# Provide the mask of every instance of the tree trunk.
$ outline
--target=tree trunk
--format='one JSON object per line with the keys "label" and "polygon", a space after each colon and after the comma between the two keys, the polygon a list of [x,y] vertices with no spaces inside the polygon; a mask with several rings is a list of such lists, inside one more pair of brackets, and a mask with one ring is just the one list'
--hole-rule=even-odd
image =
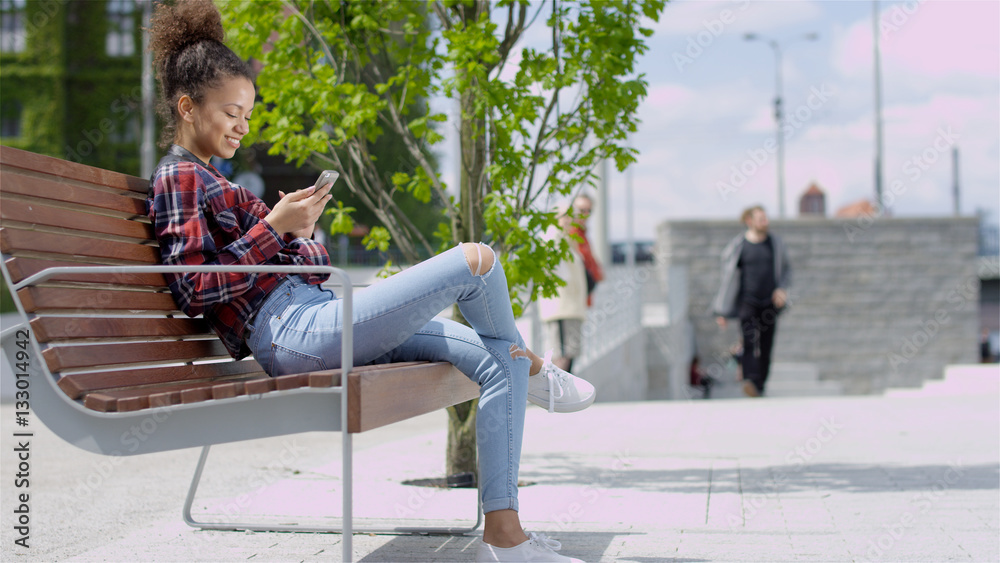
{"label": "tree trunk", "polygon": [[[459,211],[457,221],[458,228],[453,230],[454,243],[483,241],[484,223],[482,219],[483,175],[487,159],[484,115],[477,113],[475,93],[467,91],[461,94],[460,139],[461,151]],[[447,460],[447,475],[469,471],[477,474],[477,444],[475,428],[478,399],[449,407],[449,426]],[[463,22],[477,21],[481,12],[489,10],[489,1],[481,0],[472,4],[453,6],[456,13],[460,14]],[[465,322],[457,306],[453,307],[455,320]],[[465,72],[460,67],[457,72]]]}
{"label": "tree trunk", "polygon": [[468,472],[476,474],[478,483],[477,458],[476,421],[476,411],[478,403],[478,398],[448,408],[449,417],[447,451],[447,460],[446,475],[452,475]]}

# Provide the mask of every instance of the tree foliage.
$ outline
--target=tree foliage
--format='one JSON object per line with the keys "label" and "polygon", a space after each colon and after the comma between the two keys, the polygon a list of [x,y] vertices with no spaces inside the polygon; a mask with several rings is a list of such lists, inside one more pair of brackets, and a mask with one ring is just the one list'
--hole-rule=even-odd
{"label": "tree foliage", "polygon": [[[665,0],[595,0],[531,2],[524,0],[273,0],[222,3],[231,45],[239,53],[264,63],[257,84],[265,106],[254,111],[252,132],[288,158],[342,171],[342,181],[382,222],[392,239],[409,259],[465,240],[486,240],[499,250],[515,300],[519,289],[530,288],[529,299],[555,291],[554,267],[569,255],[568,243],[540,236],[554,221],[552,204],[595,182],[594,165],[607,158],[621,171],[634,161],[635,150],[627,147],[627,136],[636,129],[636,110],[646,91],[646,81],[635,73],[636,58],[646,52],[644,18],[657,21]],[[430,107],[428,100],[444,97],[457,101],[461,166],[457,186],[446,186],[427,150],[445,140],[441,130],[449,116]],[[402,191],[426,203],[434,195],[446,204],[437,242],[428,239],[401,210],[394,196]],[[369,146],[391,130],[409,155],[409,163],[390,174],[380,173]]]}

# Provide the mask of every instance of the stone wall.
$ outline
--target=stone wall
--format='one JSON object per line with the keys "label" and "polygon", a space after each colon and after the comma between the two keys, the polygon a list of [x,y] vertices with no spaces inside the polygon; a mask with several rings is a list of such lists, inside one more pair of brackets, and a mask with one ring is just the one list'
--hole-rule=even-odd
{"label": "stone wall", "polygon": [[[977,271],[977,220],[973,218],[882,218],[873,220],[812,219],[771,221],[771,231],[784,239],[789,251],[793,277],[790,309],[780,317],[774,352],[774,362],[813,363],[818,367],[821,379],[841,381],[847,394],[877,393],[888,387],[919,386],[924,380],[941,377],[947,364],[977,362],[979,282]],[[687,270],[688,313],[695,328],[695,341],[702,365],[709,369],[725,363],[729,347],[739,339],[736,322],[722,331],[707,310],[720,281],[720,253],[727,242],[744,230],[737,221],[669,221],[658,228],[656,264],[664,281],[672,267]]]}
{"label": "stone wall", "polygon": [[597,401],[604,402],[637,401],[647,399],[647,390],[649,386],[647,364],[646,334],[640,330],[632,333],[629,337],[618,342],[616,346],[578,368],[575,364],[572,372],[593,384],[597,393]]}

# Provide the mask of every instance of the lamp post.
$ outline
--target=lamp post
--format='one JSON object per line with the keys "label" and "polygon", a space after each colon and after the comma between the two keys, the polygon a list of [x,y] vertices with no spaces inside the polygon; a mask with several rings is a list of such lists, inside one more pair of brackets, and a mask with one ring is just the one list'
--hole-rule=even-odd
{"label": "lamp post", "polygon": [[[782,58],[783,50],[782,46],[777,40],[755,33],[748,33],[743,36],[746,41],[765,41],[774,50],[776,62],[776,95],[774,101],[774,112],[776,123],[777,160],[777,173],[779,217],[785,219],[784,176],[784,116],[782,104],[783,87],[782,76]],[[818,33],[809,33],[796,38],[811,41],[818,39]]]}
{"label": "lamp post", "polygon": [[878,0],[872,0],[873,10],[872,14],[873,32],[874,86],[875,124],[875,158],[874,169],[875,197],[877,208],[880,213],[884,212],[883,201],[883,142],[882,109],[881,71],[879,37],[881,32],[880,27],[880,10]]}

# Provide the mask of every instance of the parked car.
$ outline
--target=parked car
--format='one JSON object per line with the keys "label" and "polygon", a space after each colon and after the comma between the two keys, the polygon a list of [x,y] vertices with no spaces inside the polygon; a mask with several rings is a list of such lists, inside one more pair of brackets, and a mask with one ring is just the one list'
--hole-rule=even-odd
{"label": "parked car", "polygon": [[[635,257],[636,263],[652,263],[654,260],[654,249],[655,243],[652,241],[637,241],[634,243],[635,251]],[[626,263],[626,258],[627,243],[612,243],[611,247],[613,264],[622,264]]]}

